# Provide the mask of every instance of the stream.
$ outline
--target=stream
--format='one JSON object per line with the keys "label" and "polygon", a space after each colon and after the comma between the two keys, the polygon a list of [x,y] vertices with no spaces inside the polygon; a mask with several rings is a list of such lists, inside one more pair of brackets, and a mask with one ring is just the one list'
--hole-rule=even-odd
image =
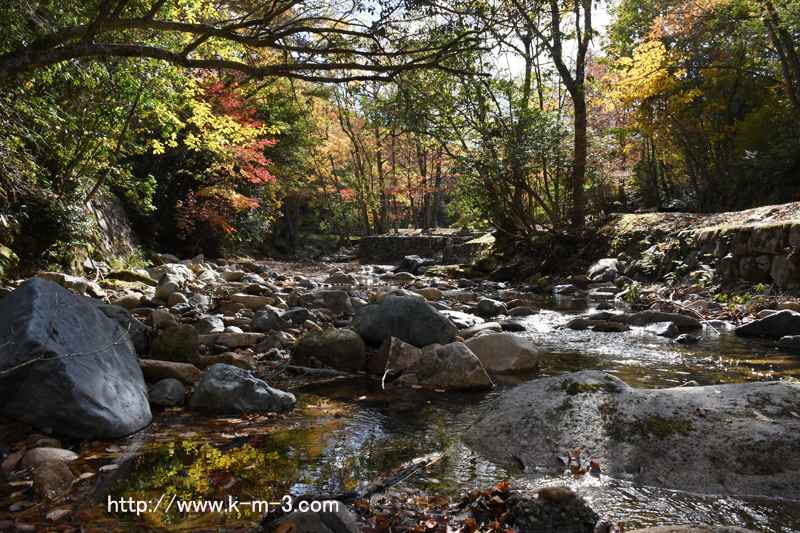
{"label": "stream", "polygon": [[[693,379],[703,385],[764,380],[796,380],[800,375],[800,356],[777,352],[773,344],[738,338],[729,327],[704,328],[699,345],[683,346],[636,328],[624,333],[604,333],[556,328],[590,307],[584,299],[515,295],[528,298],[542,310],[536,315],[514,319],[528,330],[521,333],[543,349],[538,373],[493,377],[496,385],[491,391],[471,393],[439,393],[423,389],[382,390],[380,378],[362,377],[318,383],[291,390],[298,398],[297,408],[275,430],[243,446],[217,446],[203,436],[151,443],[120,477],[110,496],[158,499],[162,494],[187,498],[225,498],[232,493],[241,500],[256,499],[276,501],[282,497],[320,491],[341,491],[366,486],[383,472],[397,467],[404,461],[432,452],[443,452],[447,456],[427,470],[394,488],[400,491],[421,491],[455,497],[473,487],[485,488],[506,479],[520,486],[563,484],[574,486],[599,515],[609,514],[625,523],[626,529],[671,524],[698,524],[739,526],[766,532],[800,532],[800,502],[735,496],[709,496],[634,485],[606,477],[527,474],[510,465],[494,464],[473,452],[459,440],[462,432],[495,397],[525,381],[587,369],[607,370],[632,386],[658,388],[673,387]],[[183,522],[189,513],[175,512],[145,519],[173,526]],[[472,293],[448,291],[448,298],[472,299]],[[241,518],[258,519],[243,509]]]}

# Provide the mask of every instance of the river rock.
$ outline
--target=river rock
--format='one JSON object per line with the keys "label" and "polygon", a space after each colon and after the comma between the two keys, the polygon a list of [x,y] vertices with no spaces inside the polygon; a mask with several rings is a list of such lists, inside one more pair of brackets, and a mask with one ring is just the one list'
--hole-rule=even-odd
{"label": "river rock", "polygon": [[273,349],[282,349],[293,345],[296,340],[290,333],[279,331],[274,333],[256,345],[253,349],[258,353],[266,353]]}
{"label": "river rock", "polygon": [[347,274],[343,272],[333,272],[329,277],[325,279],[323,283],[334,285],[355,285],[357,282],[355,278],[351,275]]}
{"label": "river rock", "polygon": [[444,293],[440,290],[436,288],[429,287],[425,288],[422,288],[412,291],[424,297],[428,301],[436,301],[444,299]]}
{"label": "river rock", "polygon": [[522,306],[518,306],[513,308],[508,311],[508,315],[512,317],[527,316],[533,315],[537,313],[537,310],[530,306],[524,305]]}
{"label": "river rock", "polygon": [[457,283],[459,288],[476,288],[480,285],[479,284],[473,281],[466,278],[460,278]]}
{"label": "river rock", "polygon": [[227,352],[213,356],[200,356],[199,365],[203,368],[207,368],[215,364],[221,363],[237,367],[249,371],[257,369],[257,365],[254,359],[248,355],[244,354],[240,354],[233,352]]}
{"label": "river rock", "polygon": [[176,320],[170,312],[164,309],[153,309],[147,319],[151,326],[156,326],[162,329],[177,325]]}
{"label": "river rock", "polygon": [[[315,512],[312,507],[304,512],[299,510],[286,515],[269,526],[277,526],[289,522],[294,522],[295,528],[286,529],[286,531],[296,531],[302,533],[359,533],[360,530],[354,516],[350,513],[345,504],[334,500],[313,502],[314,505],[320,505],[320,512]],[[274,530],[265,528],[266,531]]]}
{"label": "river rock", "polygon": [[700,342],[700,338],[696,336],[689,334],[680,334],[674,341],[675,343],[684,345],[695,344]]}
{"label": "river rock", "polygon": [[246,332],[231,330],[227,327],[225,332],[218,334],[204,335],[198,337],[200,343],[209,346],[216,344],[230,348],[238,348],[251,346],[257,344],[267,336],[263,333]]}
{"label": "river rock", "polygon": [[167,378],[156,383],[153,388],[149,393],[149,403],[154,406],[159,407],[171,407],[180,405],[184,400],[187,390],[181,382],[173,378]]}
{"label": "river rock", "polygon": [[87,297],[84,300],[115,322],[125,331],[127,331],[135,349],[137,354],[146,354],[150,352],[150,336],[149,329],[142,322],[137,319],[126,309],[120,306],[110,304],[98,299]]}
{"label": "river rock", "polygon": [[538,367],[540,355],[540,349],[527,339],[508,333],[491,333],[465,341],[466,346],[478,357],[487,373],[518,373],[531,371]]}
{"label": "river rock", "polygon": [[166,273],[159,278],[154,297],[160,300],[166,301],[179,287],[182,280],[176,276]]}
{"label": "river rock", "polygon": [[139,364],[145,380],[149,383],[155,383],[168,378],[173,378],[179,381],[184,385],[189,386],[194,386],[202,377],[202,371],[192,364],[166,361],[152,360],[143,360],[139,359]]}
{"label": "river rock", "polygon": [[353,330],[331,328],[323,331],[312,331],[299,338],[294,345],[293,352],[295,359],[301,364],[310,366],[312,356],[326,365],[345,372],[354,373],[365,370],[366,360],[366,350],[363,339]]}
{"label": "river rock", "polygon": [[483,298],[477,304],[475,310],[476,315],[484,317],[490,317],[509,314],[505,304],[501,302],[487,298]]}
{"label": "river rock", "polygon": [[422,355],[422,350],[391,336],[383,342],[379,350],[368,359],[367,364],[367,369],[378,375],[382,376],[387,370],[401,373],[412,363]]}
{"label": "river rock", "polygon": [[315,322],[320,322],[319,317],[312,311],[303,307],[291,307],[279,316],[284,320],[290,322],[295,325],[300,325],[309,320]]}
{"label": "river rock", "polygon": [[442,314],[451,320],[452,323],[460,330],[462,330],[476,326],[484,323],[484,319],[464,312],[451,310],[441,310]]}
{"label": "river rock", "polygon": [[679,333],[679,327],[673,322],[667,322],[656,322],[648,325],[644,328],[646,332],[662,337],[675,338]]}
{"label": "river rock", "polygon": [[763,318],[755,320],[747,324],[740,326],[735,329],[735,334],[741,336],[759,336],[773,338],[780,338],[786,336],[800,335],[800,313],[790,310],[783,310]]}
{"label": "river rock", "polygon": [[275,331],[282,331],[288,329],[291,327],[288,321],[282,318],[277,309],[267,308],[256,313],[252,319],[252,326],[254,330],[262,332]]}
{"label": "river rock", "polygon": [[53,427],[55,432],[81,439],[122,438],[149,424],[151,420],[146,388],[133,345],[121,328],[104,314],[81,298],[54,283],[32,277],[0,301],[0,371],[8,370],[39,357],[58,359],[31,364],[0,378],[0,414],[38,428]]}
{"label": "river rock", "polygon": [[273,298],[251,294],[238,293],[231,296],[230,301],[237,303],[243,303],[249,310],[258,311],[268,305],[272,305],[274,302]]}
{"label": "river rock", "polygon": [[22,459],[17,466],[17,470],[23,470],[29,468],[36,468],[41,464],[48,460],[57,460],[61,462],[69,462],[78,458],[77,454],[69,450],[59,448],[37,447],[26,451]]}
{"label": "river rock", "polygon": [[592,279],[590,277],[582,275],[574,275],[566,278],[566,282],[576,287],[581,290],[586,290],[588,286],[592,283]]}
{"label": "river rock", "polygon": [[703,326],[698,320],[688,316],[676,313],[671,313],[649,310],[634,313],[613,315],[611,321],[642,326],[657,322],[673,322],[680,330],[694,329],[698,329]]}
{"label": "river rock", "polygon": [[553,295],[566,295],[573,294],[579,290],[575,285],[569,284],[563,284],[554,286],[553,291]]}
{"label": "river rock", "polygon": [[449,342],[458,331],[451,321],[439,311],[432,308],[427,303],[400,296],[391,296],[378,303],[373,303],[366,306],[357,312],[350,325],[354,330],[358,332],[367,343],[377,345],[382,344],[388,337],[394,337],[420,348],[424,346],[436,343],[445,344]]}
{"label": "river rock", "polygon": [[793,336],[784,336],[778,341],[777,348],[784,351],[800,351],[800,335],[795,335]]}
{"label": "river rock", "polygon": [[596,324],[590,327],[591,330],[597,332],[625,332],[630,330],[630,326],[626,324],[619,323],[613,322],[601,322],[598,324]]}
{"label": "river rock", "polygon": [[588,277],[594,282],[614,281],[618,276],[618,260],[615,258],[605,258],[599,260],[591,266],[587,272]]}
{"label": "river rock", "polygon": [[377,293],[370,298],[370,303],[377,302],[381,302],[385,299],[390,296],[400,296],[410,298],[422,302],[426,301],[425,297],[418,293],[403,289],[396,289],[391,291]]}
{"label": "river rock", "polygon": [[800,420],[789,414],[800,401],[800,383],[778,381],[662,389],[641,389],[630,387],[612,375],[597,371],[585,371],[528,382],[502,395],[489,406],[464,433],[463,440],[472,448],[495,461],[506,462],[511,454],[517,455],[531,471],[562,471],[565,465],[558,458],[569,450],[582,449],[584,459],[598,462],[604,474],[642,484],[709,494],[728,494],[722,482],[742,494],[796,499],[800,494],[800,456],[794,452],[800,445]]}
{"label": "river rock", "polygon": [[487,331],[499,333],[502,332],[502,326],[497,322],[486,322],[469,328],[463,329],[458,332],[458,336],[465,340],[473,337],[479,334],[479,333]]}
{"label": "river rock", "polygon": [[32,487],[35,493],[42,497],[57,494],[63,489],[71,485],[75,478],[68,466],[61,461],[54,459],[47,459],[42,464],[37,467],[33,480]]}
{"label": "river rock", "polygon": [[754,530],[733,526],[719,526],[697,525],[671,525],[669,526],[660,526],[642,529],[628,530],[628,533],[758,533]]}
{"label": "river rock", "polygon": [[[199,320],[194,326],[197,331],[198,335],[203,335],[220,333],[224,331],[225,327],[223,320],[219,317],[215,316],[208,316],[210,317],[205,317]],[[253,324],[255,327],[255,316],[253,319]]]}
{"label": "river rock", "polygon": [[493,384],[486,371],[477,357],[464,343],[456,342],[423,353],[417,360],[412,363],[395,383],[402,385],[419,385],[448,390],[474,390],[491,388]]}
{"label": "river rock", "polygon": [[582,331],[593,327],[597,325],[602,324],[606,322],[605,320],[595,320],[590,318],[582,317],[576,317],[567,322],[564,327],[578,331]]}
{"label": "river rock", "polygon": [[258,413],[280,411],[289,407],[294,404],[296,400],[293,394],[271,388],[263,381],[253,377],[247,372],[234,366],[222,364],[215,364],[204,375],[194,392],[189,404],[190,410],[205,411],[215,413],[239,412]]}
{"label": "river rock", "polygon": [[348,314],[353,314],[354,310],[350,302],[350,297],[346,291],[340,290],[325,290],[321,291],[317,291],[300,295],[300,306],[310,309],[318,309],[322,308],[327,309],[335,315]]}
{"label": "river rock", "polygon": [[196,362],[199,355],[199,344],[198,334],[195,328],[188,324],[182,324],[177,326],[171,327],[161,332],[159,336],[152,340],[152,350],[153,356],[167,361],[182,362],[192,364]]}

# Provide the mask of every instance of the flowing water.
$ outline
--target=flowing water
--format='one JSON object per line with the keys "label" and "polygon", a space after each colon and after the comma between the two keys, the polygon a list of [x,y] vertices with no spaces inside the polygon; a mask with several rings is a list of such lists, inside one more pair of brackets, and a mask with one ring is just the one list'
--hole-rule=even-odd
{"label": "flowing water", "polygon": [[[516,320],[528,329],[523,334],[542,348],[541,366],[535,374],[496,377],[496,388],[486,393],[438,393],[422,389],[383,390],[379,379],[364,377],[316,384],[292,391],[298,396],[298,408],[285,422],[288,428],[272,432],[246,446],[228,449],[190,438],[154,446],[137,458],[115,486],[111,495],[128,497],[133,494],[156,498],[163,493],[195,498],[220,497],[235,491],[240,499],[266,499],[274,501],[287,494],[298,495],[310,492],[348,490],[368,484],[382,472],[399,466],[403,461],[434,452],[447,453],[445,458],[399,487],[455,496],[473,487],[486,487],[508,479],[519,485],[569,484],[579,490],[598,514],[610,513],[628,528],[673,524],[735,525],[767,532],[800,531],[800,502],[787,500],[710,496],[633,485],[602,476],[532,475],[486,460],[465,446],[459,436],[494,398],[524,381],[587,369],[599,369],[613,373],[628,384],[641,387],[672,387],[694,379],[702,385],[763,380],[797,380],[800,376],[800,356],[777,352],[772,344],[736,338],[728,327],[704,328],[701,343],[688,347],[645,333],[641,327],[620,334],[558,329],[559,325],[587,309],[586,300],[537,297],[532,302],[543,310],[538,314]],[[162,517],[165,523],[178,523],[186,516],[179,513]]]}

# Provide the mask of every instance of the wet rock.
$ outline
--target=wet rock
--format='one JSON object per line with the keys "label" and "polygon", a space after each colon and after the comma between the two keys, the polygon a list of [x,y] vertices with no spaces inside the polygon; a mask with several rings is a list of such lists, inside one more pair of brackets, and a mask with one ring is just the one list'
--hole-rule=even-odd
{"label": "wet rock", "polygon": [[[789,413],[800,401],[800,384],[788,382],[761,382],[661,389],[642,389],[629,386],[612,375],[597,371],[584,371],[576,373],[530,381],[500,396],[465,432],[463,439],[473,449],[495,461],[507,461],[511,453],[518,456],[528,468],[540,471],[562,471],[564,466],[555,453],[542,453],[558,441],[560,450],[582,449],[584,460],[598,461],[604,474],[642,484],[709,494],[728,494],[723,483],[743,494],[790,498],[800,496],[800,456],[791,451],[800,446],[800,421]],[[756,412],[777,422],[763,421],[756,417]],[[704,415],[695,414],[701,407]]]}
{"label": "wet rock", "polygon": [[187,390],[181,382],[173,378],[168,378],[157,382],[153,387],[153,390],[149,392],[149,403],[154,406],[159,407],[171,407],[180,405],[184,400]]}
{"label": "wet rock", "polygon": [[34,475],[32,487],[35,493],[42,497],[59,493],[62,490],[70,486],[75,479],[75,477],[70,470],[62,461],[54,459],[48,459],[38,466]]}
{"label": "wet rock", "polygon": [[497,333],[502,332],[502,326],[497,322],[487,322],[468,328],[459,331],[458,336],[464,339],[468,339],[475,336],[479,333],[486,331],[496,332]]}
{"label": "wet rock", "polygon": [[210,307],[211,303],[211,299],[209,296],[202,294],[195,294],[188,298],[188,302],[192,309],[196,309],[203,313],[207,312]]}
{"label": "wet rock", "polygon": [[148,321],[151,325],[156,326],[162,329],[177,325],[177,322],[171,313],[163,309],[155,309],[148,315]]}
{"label": "wet rock", "polygon": [[502,331],[507,332],[518,332],[527,331],[524,325],[517,322],[505,321],[498,321],[501,327]]}
{"label": "wet rock", "polygon": [[36,468],[41,464],[48,460],[56,460],[62,462],[69,462],[78,458],[78,455],[72,451],[59,448],[38,447],[26,451],[22,459],[17,466],[17,470],[23,470],[29,468]]}
{"label": "wet rock", "polygon": [[230,349],[246,347],[254,345],[265,339],[266,335],[262,333],[258,333],[237,331],[230,331],[227,327],[225,332],[217,334],[199,336],[199,341],[206,346],[210,346],[214,344],[220,345]]}
{"label": "wet rock", "polygon": [[785,351],[800,351],[800,335],[793,336],[785,336],[780,339],[777,345],[777,349]]}
{"label": "wet rock", "polygon": [[412,363],[395,383],[399,385],[419,385],[448,390],[474,390],[491,388],[493,384],[486,371],[477,357],[464,343],[458,342],[445,345],[439,348],[424,352],[417,360]]}
{"label": "wet rock", "polygon": [[508,315],[508,310],[504,303],[488,298],[483,298],[477,304],[475,310],[476,315],[484,317],[492,317],[500,315]]}
{"label": "wet rock", "polygon": [[564,531],[592,533],[599,517],[580,496],[576,495],[574,491],[568,487],[543,487],[538,489],[518,491],[513,492],[506,501],[510,513],[515,525],[526,531]]}
{"label": "wet rock", "polygon": [[718,526],[696,525],[672,525],[670,526],[661,526],[634,530],[630,530],[629,533],[716,533],[758,533],[754,530],[731,526]]}
{"label": "wet rock", "polygon": [[205,374],[196,388],[189,405],[190,410],[204,411],[216,413],[239,412],[257,413],[281,411],[290,407],[296,402],[294,395],[270,387],[264,382],[253,377],[245,371],[230,365],[220,364],[214,364]]}
{"label": "wet rock", "polygon": [[130,294],[132,295],[127,295],[112,301],[111,305],[121,307],[129,311],[137,308],[141,306],[142,295],[138,294]]}
{"label": "wet rock", "polygon": [[606,321],[602,320],[596,320],[589,318],[580,317],[576,317],[567,322],[564,327],[575,330],[582,331],[603,323]]}
{"label": "wet rock", "polygon": [[137,319],[126,309],[120,306],[110,304],[98,299],[86,297],[85,301],[100,311],[109,318],[118,324],[123,331],[127,331],[135,349],[137,354],[146,354],[150,352],[150,334],[148,329],[142,322]]}
{"label": "wet rock", "polygon": [[466,278],[460,278],[458,281],[458,287],[461,288],[477,288],[479,285],[475,282]]}
{"label": "wet rock", "polygon": [[553,289],[553,295],[566,295],[573,294],[579,290],[575,285],[569,284],[563,284],[561,285],[556,285]]}
{"label": "wet rock", "polygon": [[464,312],[451,310],[441,310],[442,314],[449,318],[458,329],[461,330],[474,327],[484,323],[484,319],[475,316]]}
{"label": "wet rock", "polygon": [[163,254],[155,253],[151,255],[150,259],[152,263],[158,266],[173,263],[177,263],[181,260],[179,258],[171,254]]}
{"label": "wet rock", "polygon": [[408,298],[396,296],[390,296],[381,302],[367,305],[357,312],[350,325],[354,330],[358,332],[367,343],[378,345],[391,336],[418,347],[436,343],[446,344],[458,331],[451,321],[445,316],[425,303]]}
{"label": "wet rock", "polygon": [[644,328],[646,332],[663,337],[673,338],[679,335],[679,328],[672,322],[657,322],[655,323],[649,324]]}
{"label": "wet rock", "polygon": [[588,277],[594,282],[614,281],[618,276],[618,268],[619,264],[616,258],[604,258],[593,264],[589,269],[587,273]]}
{"label": "wet rock", "polygon": [[342,290],[326,290],[322,291],[317,291],[300,295],[300,306],[310,309],[318,309],[322,308],[327,309],[335,315],[348,314],[353,314],[354,312],[348,293]]}
{"label": "wet rock", "polygon": [[[310,510],[305,512],[295,511],[274,522],[275,527],[292,520],[296,525],[296,531],[303,533],[359,533],[360,530],[354,516],[348,511],[347,506],[340,502],[332,500],[312,502],[308,505]],[[319,508],[314,506],[319,504]],[[313,511],[318,508],[318,512]]]}
{"label": "wet rock", "polygon": [[176,362],[153,360],[143,360],[139,359],[139,364],[145,380],[149,383],[155,383],[165,379],[173,378],[179,381],[186,386],[194,386],[202,377],[203,373],[195,365]]}
{"label": "wet rock", "polygon": [[625,332],[630,330],[630,326],[626,324],[617,323],[613,322],[601,322],[590,327],[591,331],[602,332]]}
{"label": "wet rock", "polygon": [[196,362],[199,355],[199,343],[197,330],[192,326],[188,324],[183,324],[163,330],[156,338],[152,340],[152,350],[153,356],[167,361],[180,362],[192,364]]}
{"label": "wet rock", "polygon": [[577,288],[582,290],[586,290],[588,286],[592,283],[592,279],[587,276],[580,275],[574,276],[575,275],[567,277],[566,282],[577,287]]}
{"label": "wet rock", "polygon": [[144,380],[137,364],[135,349],[123,330],[113,321],[82,298],[51,282],[32,277],[0,301],[0,371],[9,370],[39,357],[54,359],[25,366],[0,378],[0,414],[38,428],[53,427],[55,432],[81,439],[119,438],[135,432],[150,423],[151,417]]}
{"label": "wet rock", "polygon": [[[208,317],[205,317],[199,320],[194,326],[198,333],[198,335],[203,335],[219,333],[223,332],[225,327],[223,320],[216,316],[212,316]],[[253,323],[255,327],[255,317]]]}
{"label": "wet rock", "polygon": [[701,339],[699,337],[689,334],[682,334],[675,338],[674,342],[678,344],[682,344],[686,345],[699,343]]}
{"label": "wet rock", "polygon": [[681,330],[702,328],[702,324],[697,320],[688,316],[676,313],[669,313],[649,310],[633,313],[616,315],[612,316],[611,321],[643,326],[649,324],[659,322],[672,322]]}
{"label": "wet rock", "polygon": [[540,354],[540,349],[527,339],[507,333],[492,333],[468,340],[464,344],[478,357],[487,373],[518,373],[531,371],[538,367]]}
{"label": "wet rock", "polygon": [[332,328],[324,331],[312,331],[299,338],[294,345],[293,354],[299,364],[310,366],[312,356],[325,365],[345,372],[354,373],[365,370],[366,360],[366,350],[363,339],[355,332],[350,330]]}
{"label": "wet rock", "polygon": [[384,341],[379,350],[368,359],[367,364],[368,370],[380,376],[385,373],[387,369],[392,372],[401,373],[412,363],[422,355],[422,350],[393,337],[390,337]]}
{"label": "wet rock", "polygon": [[508,315],[512,317],[527,316],[536,314],[539,311],[529,306],[519,306],[509,310]]}
{"label": "wet rock", "polygon": [[428,287],[414,290],[414,292],[422,296],[429,301],[435,301],[444,299],[444,295],[442,291],[436,288],[432,288]]}
{"label": "wet rock", "polygon": [[755,320],[747,324],[740,326],[735,329],[735,334],[741,336],[759,336],[773,338],[780,338],[786,336],[800,335],[800,313],[790,310],[783,310],[766,317]]}
{"label": "wet rock", "polygon": [[397,273],[388,273],[380,276],[381,281],[394,281],[400,283],[408,283],[417,279],[417,277],[409,273],[403,272]]}
{"label": "wet rock", "polygon": [[255,360],[251,357],[245,354],[240,354],[232,352],[225,352],[218,355],[212,356],[201,356],[199,363],[202,368],[207,368],[216,364],[220,363],[229,365],[249,371],[256,370],[257,366]]}
{"label": "wet rock", "polygon": [[482,281],[479,286],[479,289],[483,291],[496,291],[500,290],[505,289],[505,283],[494,281]]}
{"label": "wet rock", "polygon": [[[800,312],[800,303],[793,301],[781,302],[777,307],[777,310],[790,310]],[[797,226],[800,227],[800,225]]]}

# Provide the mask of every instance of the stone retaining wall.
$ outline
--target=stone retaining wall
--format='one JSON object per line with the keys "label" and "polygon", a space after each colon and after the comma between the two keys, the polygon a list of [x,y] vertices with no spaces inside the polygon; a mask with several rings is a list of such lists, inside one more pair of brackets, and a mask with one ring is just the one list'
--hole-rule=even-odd
{"label": "stone retaining wall", "polygon": [[389,261],[398,261],[409,255],[417,255],[421,257],[435,258],[446,264],[462,262],[477,254],[491,245],[490,241],[483,239],[475,243],[479,235],[472,234],[468,235],[386,235],[367,237],[362,237],[359,246],[359,257]]}
{"label": "stone retaining wall", "polygon": [[713,268],[715,273],[725,280],[743,278],[753,283],[774,284],[782,288],[793,288],[800,284],[800,220],[775,223],[753,224],[736,227],[725,226],[682,231],[670,242],[652,247],[644,252],[635,269],[646,274],[647,267],[660,278],[673,272],[681,275],[696,272],[706,264],[706,269]]}

